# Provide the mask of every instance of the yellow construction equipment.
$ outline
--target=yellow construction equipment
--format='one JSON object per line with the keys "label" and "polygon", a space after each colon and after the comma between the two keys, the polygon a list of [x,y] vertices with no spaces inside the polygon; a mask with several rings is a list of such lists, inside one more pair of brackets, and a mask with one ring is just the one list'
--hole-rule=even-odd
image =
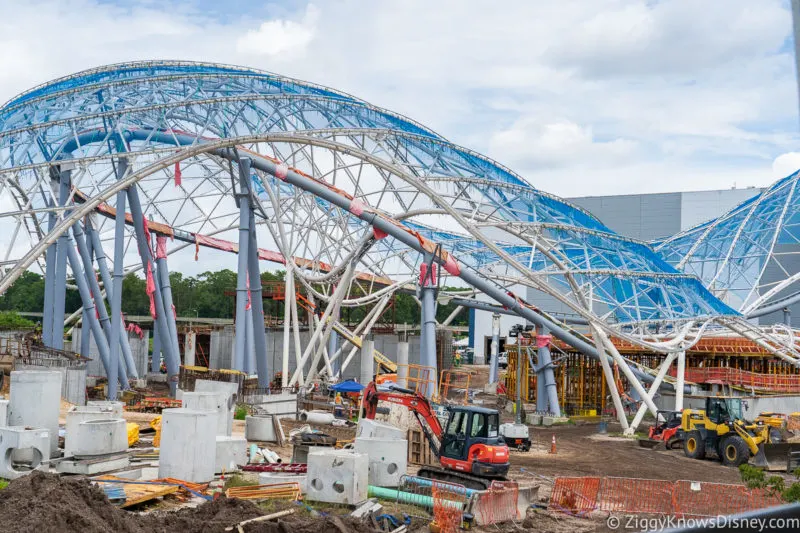
{"label": "yellow construction equipment", "polygon": [[723,464],[730,466],[738,466],[753,458],[753,465],[771,470],[786,470],[790,448],[788,444],[775,437],[774,428],[769,422],[773,419],[766,415],[760,421],[749,423],[743,418],[742,399],[737,397],[707,397],[704,410],[685,409],[682,413],[681,430],[684,452],[687,457],[703,460],[709,452],[717,455]]}

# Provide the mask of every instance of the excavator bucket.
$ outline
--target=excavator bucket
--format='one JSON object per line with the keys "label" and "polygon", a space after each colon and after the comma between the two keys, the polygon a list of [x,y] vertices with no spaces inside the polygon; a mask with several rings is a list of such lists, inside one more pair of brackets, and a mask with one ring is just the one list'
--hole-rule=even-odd
{"label": "excavator bucket", "polygon": [[792,451],[798,451],[797,446],[784,442],[779,443],[763,443],[758,446],[758,452],[750,461],[754,466],[763,468],[769,471],[787,471],[789,462],[789,458]]}

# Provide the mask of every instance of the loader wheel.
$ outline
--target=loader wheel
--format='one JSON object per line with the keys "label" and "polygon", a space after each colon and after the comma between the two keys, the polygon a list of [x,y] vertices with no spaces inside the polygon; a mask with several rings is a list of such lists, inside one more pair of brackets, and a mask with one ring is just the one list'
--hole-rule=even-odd
{"label": "loader wheel", "polygon": [[706,451],[704,439],[699,431],[694,430],[686,433],[686,435],[683,446],[685,455],[690,458],[697,459],[704,459]]}
{"label": "loader wheel", "polygon": [[734,435],[726,438],[723,442],[720,456],[723,464],[727,466],[738,466],[748,461],[750,457],[750,450],[747,445],[741,437]]}

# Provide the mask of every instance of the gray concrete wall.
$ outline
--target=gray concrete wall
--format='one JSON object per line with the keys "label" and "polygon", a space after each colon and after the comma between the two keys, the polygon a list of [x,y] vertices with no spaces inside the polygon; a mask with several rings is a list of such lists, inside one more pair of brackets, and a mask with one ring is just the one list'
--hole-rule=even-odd
{"label": "gray concrete wall", "polygon": [[[144,336],[140,339],[138,335],[132,332],[128,332],[128,338],[137,372],[140,377],[144,377],[148,373],[149,351],[149,342],[150,330],[143,330]],[[87,364],[87,375],[91,376],[106,377],[106,373],[101,360],[94,336],[91,337],[88,357],[92,359]],[[82,327],[75,327],[73,330],[72,345],[76,348],[75,352],[80,353],[81,337],[83,333]]]}
{"label": "gray concrete wall", "polygon": [[86,384],[87,370],[85,365],[74,367],[61,367],[15,364],[15,370],[29,370],[40,371],[44,370],[51,371],[57,371],[62,373],[62,384],[61,397],[65,400],[73,404],[82,406],[86,404]]}

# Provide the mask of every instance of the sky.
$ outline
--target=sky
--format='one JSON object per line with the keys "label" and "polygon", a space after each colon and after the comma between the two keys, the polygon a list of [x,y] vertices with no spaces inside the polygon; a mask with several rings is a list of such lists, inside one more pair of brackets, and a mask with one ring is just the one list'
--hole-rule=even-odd
{"label": "sky", "polygon": [[798,105],[788,0],[435,0],[286,0],[279,2],[196,0],[190,1],[0,0],[0,100],[4,101],[38,83],[101,64],[141,59],[188,59],[245,65],[331,86],[422,122],[448,139],[489,156],[518,172],[535,187],[563,196],[575,196],[764,186],[800,167]]}

